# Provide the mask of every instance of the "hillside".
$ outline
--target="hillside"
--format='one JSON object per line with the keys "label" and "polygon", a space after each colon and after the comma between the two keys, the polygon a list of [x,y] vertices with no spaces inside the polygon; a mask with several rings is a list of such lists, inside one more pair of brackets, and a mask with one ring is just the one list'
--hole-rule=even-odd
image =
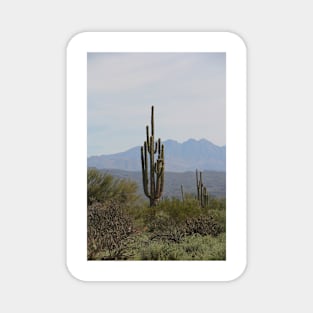
{"label": "hillside", "polygon": [[[186,193],[191,193],[196,194],[196,179],[195,172],[188,171],[190,172],[183,172],[179,173],[171,172],[165,172],[165,179],[164,190],[163,197],[174,197],[181,198],[181,185],[183,185],[184,191]],[[226,197],[226,172],[203,171],[203,180],[204,184],[208,189],[209,193],[213,196],[218,197]],[[142,176],[141,171],[128,171],[112,169],[102,169],[102,171],[110,174],[116,177],[120,178],[129,179],[136,182],[138,185],[138,193],[143,196],[144,195],[142,185]]]}

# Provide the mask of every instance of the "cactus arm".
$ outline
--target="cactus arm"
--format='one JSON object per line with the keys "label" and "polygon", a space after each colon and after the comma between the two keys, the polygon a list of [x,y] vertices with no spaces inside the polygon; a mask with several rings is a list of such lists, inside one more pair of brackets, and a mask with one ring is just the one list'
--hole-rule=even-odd
{"label": "cactus arm", "polygon": [[159,159],[161,155],[160,151],[161,153],[161,140],[159,137],[158,142],[158,157]]}
{"label": "cactus arm", "polygon": [[154,201],[153,200],[155,196],[155,184],[154,167],[154,148],[153,150],[154,144],[154,137],[152,136],[150,136],[150,200]]}
{"label": "cactus arm", "polygon": [[159,196],[160,198],[163,192],[164,186],[164,175],[165,167],[164,150],[164,146],[162,143],[161,154],[162,166],[161,171],[162,171],[161,176],[160,189]]}
{"label": "cactus arm", "polygon": [[144,146],[145,147],[141,147],[141,153],[142,171],[142,176],[144,192],[147,197],[150,197],[150,195],[148,191],[148,177],[147,160],[147,146],[145,141]]}
{"label": "cactus arm", "polygon": [[146,129],[146,141],[149,154],[150,152],[150,147],[149,132],[149,127],[147,124]]}

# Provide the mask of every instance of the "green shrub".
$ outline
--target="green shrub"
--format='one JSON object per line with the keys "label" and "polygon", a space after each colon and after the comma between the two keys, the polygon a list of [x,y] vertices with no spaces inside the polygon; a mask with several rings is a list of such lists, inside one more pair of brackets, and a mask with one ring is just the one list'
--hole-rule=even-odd
{"label": "green shrub", "polygon": [[199,205],[198,201],[193,198],[183,201],[176,198],[170,199],[164,199],[160,201],[158,205],[154,207],[150,207],[146,205],[142,205],[134,208],[132,213],[136,219],[140,219],[145,226],[150,229],[155,227],[156,224],[162,224],[169,220],[170,220],[170,223],[177,223],[184,222],[187,218],[201,215],[203,211]]}
{"label": "green shrub", "polygon": [[205,236],[204,237],[198,236],[190,236],[185,238],[179,243],[173,243],[162,241],[154,241],[150,242],[150,244],[143,247],[138,251],[138,259],[145,260],[226,260],[226,238],[225,234],[221,234],[217,237]]}
{"label": "green shrub", "polygon": [[209,236],[192,236],[188,237],[184,240],[180,246],[185,252],[187,256],[186,260],[226,260],[226,233],[222,233],[215,237]]}
{"label": "green shrub", "polygon": [[155,242],[151,242],[151,244],[146,248],[141,250],[140,252],[140,256],[141,260],[166,260],[168,259],[168,255],[170,250],[170,246],[169,245],[165,243]]}
{"label": "green shrub", "polygon": [[193,217],[201,215],[203,211],[199,204],[197,200],[193,198],[187,198],[183,201],[180,201],[182,200],[175,198],[171,198],[173,199],[168,199],[162,200],[156,208],[156,212],[161,212],[165,215],[172,220],[176,222],[181,222],[185,220],[187,218]]}
{"label": "green shrub", "polygon": [[128,180],[115,178],[111,175],[100,171],[94,168],[88,168],[87,173],[87,199],[88,205],[99,202],[102,203],[112,200],[124,205],[131,205],[138,199],[137,190],[137,184],[134,182]]}

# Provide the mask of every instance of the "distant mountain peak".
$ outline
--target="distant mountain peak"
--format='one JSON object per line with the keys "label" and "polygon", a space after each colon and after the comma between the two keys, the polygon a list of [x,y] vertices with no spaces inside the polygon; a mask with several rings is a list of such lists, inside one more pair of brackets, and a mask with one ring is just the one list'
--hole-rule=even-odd
{"label": "distant mountain peak", "polygon": [[178,144],[180,143],[176,140],[171,139],[167,139],[167,140],[161,142],[165,143],[169,143]]}
{"label": "distant mountain peak", "polygon": [[[163,142],[165,149],[165,167],[167,171],[179,172],[190,171],[194,171],[196,168],[200,170],[226,171],[226,146],[221,147],[216,145],[204,138],[198,140],[191,138],[181,143],[172,139],[168,139]],[[103,169],[118,169],[132,171],[136,171],[141,170],[140,149],[140,145],[123,152],[108,155],[92,156],[88,158],[88,166]]]}
{"label": "distant mountain peak", "polygon": [[195,144],[196,143],[207,144],[217,146],[219,146],[215,144],[209,140],[205,138],[196,139],[192,138],[187,139],[186,141],[182,142],[182,144],[186,144],[191,143]]}
{"label": "distant mountain peak", "polygon": [[183,143],[193,142],[197,142],[197,140],[193,138],[190,138],[184,142]]}
{"label": "distant mountain peak", "polygon": [[191,143],[196,144],[194,143],[208,144],[220,147],[209,140],[205,138],[198,139],[190,138],[186,140],[182,142],[176,141],[178,140],[168,139],[163,141],[163,143],[168,143],[183,144],[187,144]]}

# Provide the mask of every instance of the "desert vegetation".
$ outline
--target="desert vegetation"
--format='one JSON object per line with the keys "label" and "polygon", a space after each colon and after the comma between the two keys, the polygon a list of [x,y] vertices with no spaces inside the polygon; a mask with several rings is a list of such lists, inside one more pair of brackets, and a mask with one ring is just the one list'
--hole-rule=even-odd
{"label": "desert vegetation", "polygon": [[[87,256],[88,260],[226,260],[226,199],[211,196],[203,180],[202,173],[197,170],[190,178],[196,186],[196,194],[186,193],[182,185],[178,187],[181,191],[181,197],[163,197],[165,164],[165,152],[160,138],[155,141],[154,122],[154,110],[152,106],[151,115],[151,135],[146,125],[146,140],[140,152],[142,167],[142,187],[130,180],[116,178],[109,174],[93,168],[88,168],[87,179],[88,196],[87,211]],[[141,187],[144,191],[145,197],[139,195],[137,190]]]}

